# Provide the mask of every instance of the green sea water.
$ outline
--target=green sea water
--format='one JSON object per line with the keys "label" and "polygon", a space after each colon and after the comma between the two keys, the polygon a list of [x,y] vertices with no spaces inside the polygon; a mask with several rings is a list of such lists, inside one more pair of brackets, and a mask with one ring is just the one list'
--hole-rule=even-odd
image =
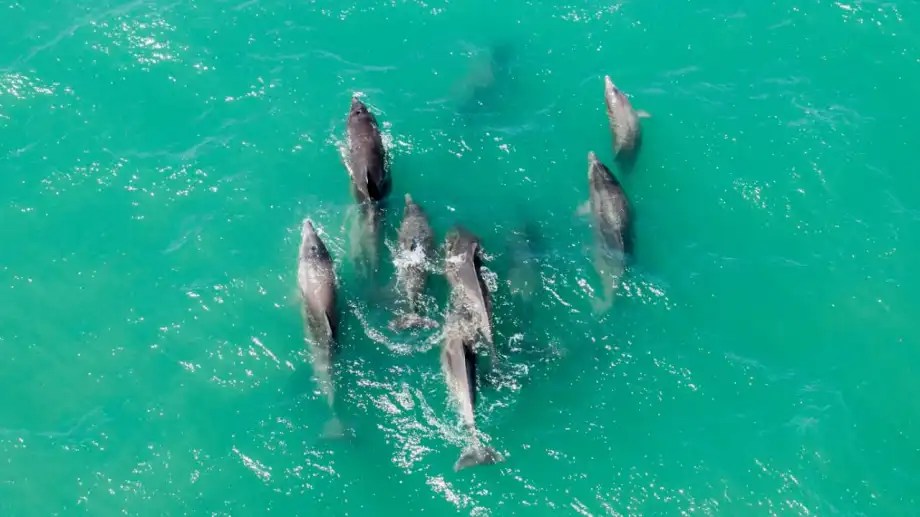
{"label": "green sea water", "polygon": [[[920,209],[915,140],[920,133],[920,3],[904,1],[656,2],[322,1],[0,0],[0,394],[0,515],[576,515],[912,515],[920,502],[920,328],[909,321],[920,312]],[[393,187],[385,238],[392,247],[405,192],[426,208],[440,242],[451,225],[462,224],[482,238],[495,306],[496,343],[504,358],[492,369],[484,361],[478,423],[505,461],[456,473],[451,468],[467,442],[440,374],[438,331],[399,334],[387,329],[394,301],[369,297],[348,256],[348,176],[339,156],[350,98],[361,94],[381,121],[392,163]],[[652,118],[643,120],[644,143],[633,171],[618,173],[635,211],[635,254],[615,304],[605,315],[593,311],[592,298],[602,290],[591,259],[592,223],[576,211],[587,198],[587,152],[614,166],[602,91],[606,73]],[[296,262],[301,220],[314,219],[337,262],[344,322],[337,391],[351,439],[331,441],[320,438],[329,413],[312,380],[296,288]],[[511,233],[528,224],[537,229],[538,289],[530,305],[511,295]],[[443,279],[432,282],[430,312],[441,315],[445,304]],[[394,268],[385,265],[380,282],[386,288]],[[502,50],[490,67],[489,49]]]}

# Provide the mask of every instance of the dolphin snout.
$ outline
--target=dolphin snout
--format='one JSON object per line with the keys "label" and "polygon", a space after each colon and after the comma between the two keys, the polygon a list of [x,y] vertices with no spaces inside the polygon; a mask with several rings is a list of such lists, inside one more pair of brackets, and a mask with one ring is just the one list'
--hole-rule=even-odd
{"label": "dolphin snout", "polygon": [[613,91],[616,88],[610,76],[609,75],[605,75],[604,77],[605,89]]}
{"label": "dolphin snout", "polygon": [[591,178],[594,170],[596,168],[599,161],[596,155],[592,150],[588,154],[588,164],[589,164],[587,173],[589,179]]}
{"label": "dolphin snout", "polygon": [[311,218],[306,218],[303,223],[302,228],[302,234],[315,234],[315,229],[312,222]]}
{"label": "dolphin snout", "polygon": [[405,202],[407,206],[413,204],[413,200],[410,194],[406,192],[405,197]]}

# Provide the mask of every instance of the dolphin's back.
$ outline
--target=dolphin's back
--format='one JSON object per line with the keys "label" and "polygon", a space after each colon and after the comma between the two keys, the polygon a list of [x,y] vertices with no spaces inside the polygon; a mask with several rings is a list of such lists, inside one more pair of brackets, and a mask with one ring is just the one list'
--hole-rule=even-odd
{"label": "dolphin's back", "polygon": [[371,113],[364,111],[350,114],[348,121],[349,152],[348,159],[356,190],[366,199],[381,200],[389,191],[389,180],[386,170],[385,150],[376,120]]}
{"label": "dolphin's back", "polygon": [[433,233],[426,217],[420,210],[408,210],[401,224],[398,237],[401,251],[419,251],[427,257],[432,253],[433,247]]}
{"label": "dolphin's back", "polygon": [[459,406],[459,410],[465,426],[472,429],[475,425],[473,412],[477,398],[476,389],[476,355],[471,346],[466,343],[461,334],[463,332],[457,325],[449,325],[446,334],[445,341],[442,351],[443,369]]}
{"label": "dolphin's back", "polygon": [[339,320],[336,308],[336,283],[333,265],[330,259],[319,257],[301,257],[298,270],[298,282],[301,295],[313,338],[318,341],[333,343],[337,338]]}
{"label": "dolphin's back", "polygon": [[598,201],[599,205],[598,214],[598,230],[602,236],[607,246],[618,251],[628,252],[630,245],[628,236],[630,221],[628,202],[622,189],[618,187],[605,193]]}
{"label": "dolphin's back", "polygon": [[634,150],[639,139],[641,130],[638,115],[626,95],[609,81],[605,86],[605,99],[609,123],[614,134],[614,151],[618,153],[623,152],[628,153]]}
{"label": "dolphin's back", "polygon": [[596,221],[597,229],[607,246],[617,251],[626,252],[630,251],[629,229],[631,224],[631,216],[629,202],[625,192],[620,184],[605,165],[596,161],[592,166],[590,181],[590,203]]}

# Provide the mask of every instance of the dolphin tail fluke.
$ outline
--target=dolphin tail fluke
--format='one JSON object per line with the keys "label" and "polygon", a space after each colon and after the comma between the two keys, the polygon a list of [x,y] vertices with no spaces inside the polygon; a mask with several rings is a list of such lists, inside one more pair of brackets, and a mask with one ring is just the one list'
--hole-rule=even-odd
{"label": "dolphin tail fluke", "polygon": [[345,429],[343,424],[337,416],[333,416],[330,420],[326,422],[323,432],[323,437],[327,439],[342,439],[345,435]]}
{"label": "dolphin tail fluke", "polygon": [[433,329],[439,326],[437,322],[430,318],[425,317],[415,313],[407,313],[393,320],[390,324],[390,328],[394,330],[405,330],[415,328]]}
{"label": "dolphin tail fluke", "polygon": [[465,468],[480,465],[492,465],[500,462],[504,459],[493,449],[481,444],[476,444],[463,452],[453,467],[455,471],[459,471]]}

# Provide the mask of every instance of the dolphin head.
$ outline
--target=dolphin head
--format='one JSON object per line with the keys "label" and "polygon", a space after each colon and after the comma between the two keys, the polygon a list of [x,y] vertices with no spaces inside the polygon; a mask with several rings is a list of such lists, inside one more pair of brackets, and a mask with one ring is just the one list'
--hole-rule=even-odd
{"label": "dolphin head", "polygon": [[[477,277],[483,261],[483,251],[479,238],[461,226],[457,226],[448,232],[445,245],[446,249],[445,258],[447,262],[446,269],[455,273],[467,267]],[[473,280],[467,277],[466,282],[469,288],[473,289]]]}
{"label": "dolphin head", "polygon": [[302,238],[306,238],[307,236],[311,236],[316,237],[316,231],[311,219],[308,218],[303,221],[302,228]]}
{"label": "dolphin head", "polygon": [[301,256],[304,258],[321,258],[328,257],[328,251],[316,231],[312,222],[309,218],[304,220],[302,227],[301,236],[302,240],[301,245]]}
{"label": "dolphin head", "polygon": [[608,112],[623,115],[631,112],[633,117],[637,116],[629,99],[623,91],[616,87],[609,75],[605,75],[605,101],[607,105]]}
{"label": "dolphin head", "polygon": [[450,230],[446,238],[447,253],[448,257],[457,257],[469,253],[469,258],[472,258],[480,253],[480,245],[477,237],[461,226],[456,226]]}
{"label": "dolphin head", "polygon": [[605,75],[604,79],[605,87],[605,98],[607,102],[611,107],[615,105],[619,99],[622,94],[619,90],[615,85],[609,75]]}
{"label": "dolphin head", "polygon": [[611,183],[615,185],[619,183],[617,179],[606,165],[598,159],[594,153],[590,152],[588,156],[588,176],[589,184],[592,189],[601,189],[603,185],[609,186]]}
{"label": "dolphin head", "polygon": [[349,113],[349,118],[361,118],[368,117],[373,119],[373,116],[370,112],[368,108],[357,96],[353,96]]}
{"label": "dolphin head", "polygon": [[599,168],[603,166],[598,159],[596,155],[592,150],[588,154],[588,177],[589,181],[594,179],[595,175],[599,172]]}
{"label": "dolphin head", "polygon": [[420,206],[416,203],[415,203],[410,194],[407,193],[405,196],[404,219],[422,216],[422,210]]}

